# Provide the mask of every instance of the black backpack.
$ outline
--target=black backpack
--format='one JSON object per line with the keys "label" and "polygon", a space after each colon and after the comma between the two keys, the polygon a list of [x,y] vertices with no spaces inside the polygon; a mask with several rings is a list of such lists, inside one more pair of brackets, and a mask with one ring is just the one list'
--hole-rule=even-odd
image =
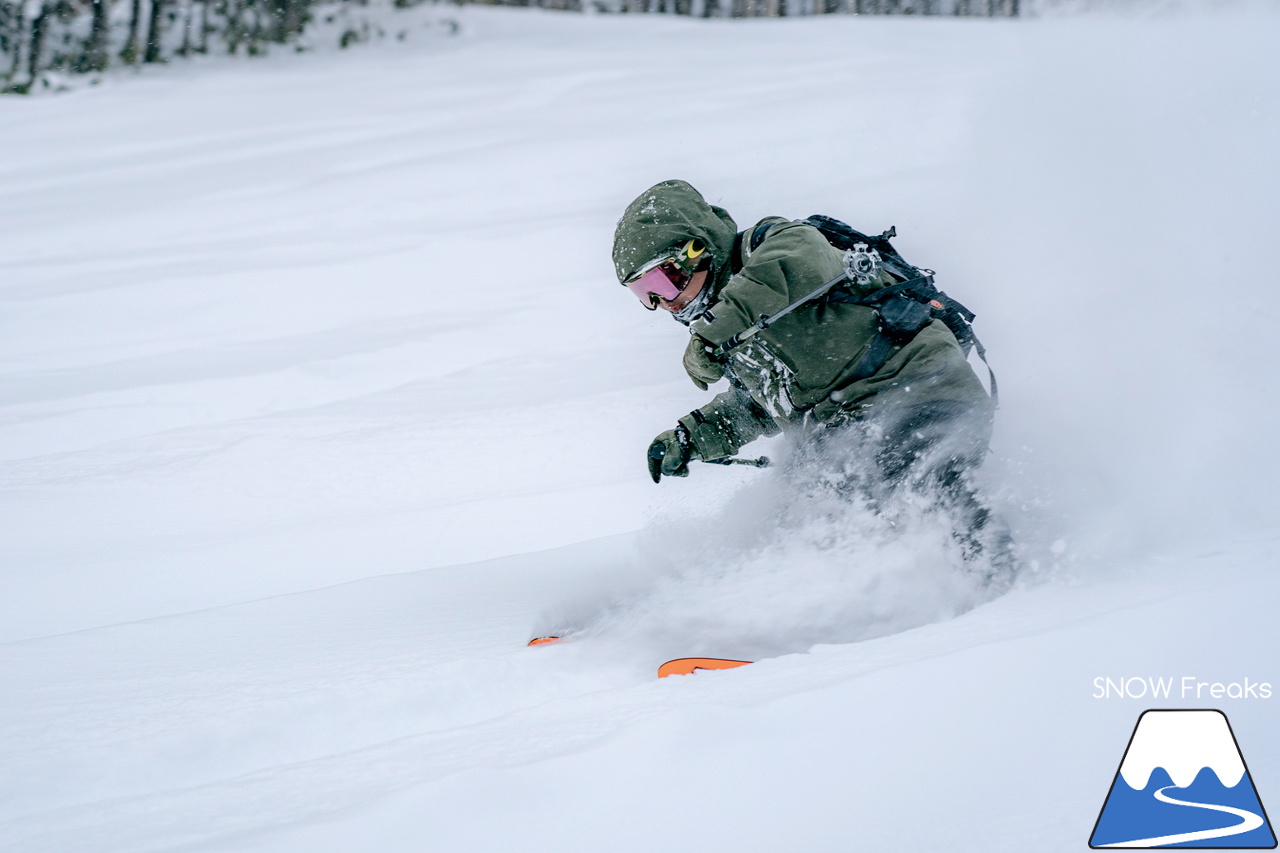
{"label": "black backpack", "polygon": [[[765,315],[753,326],[732,337],[717,349],[717,355],[721,356],[792,310],[815,300],[868,306],[877,310],[880,332],[853,372],[851,382],[865,379],[879,370],[888,359],[894,346],[904,345],[934,319],[941,320],[952,332],[966,357],[973,348],[988,369],[992,400],[999,400],[996,379],[987,360],[985,349],[973,331],[971,324],[976,314],[935,287],[932,271],[910,265],[889,242],[897,233],[894,227],[876,236],[863,234],[842,221],[823,215],[813,215],[797,222],[815,227],[833,247],[848,252],[876,252],[881,266],[900,281],[861,297],[842,285],[849,283],[848,275],[843,275],[771,316]],[[754,251],[763,242],[774,223],[766,222],[753,228],[749,236],[744,232],[738,236]]]}

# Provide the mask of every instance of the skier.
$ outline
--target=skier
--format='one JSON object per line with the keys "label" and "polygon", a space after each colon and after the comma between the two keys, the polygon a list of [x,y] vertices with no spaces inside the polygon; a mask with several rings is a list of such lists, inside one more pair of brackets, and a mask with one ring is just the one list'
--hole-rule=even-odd
{"label": "skier", "polygon": [[799,436],[800,456],[817,457],[874,504],[905,490],[926,496],[956,517],[956,535],[969,559],[985,551],[998,574],[1012,574],[1008,535],[969,481],[987,453],[995,407],[948,325],[925,314],[923,327],[908,336],[887,334],[877,308],[857,301],[899,281],[887,269],[870,267],[807,303],[803,299],[848,271],[848,257],[812,225],[770,216],[742,233],[726,210],[710,204],[687,182],[669,179],[645,191],[627,207],[616,227],[612,255],[618,279],[650,310],[662,308],[691,330],[682,363],[693,382],[703,390],[725,378],[730,387],[656,437],[648,452],[652,478],[687,476],[690,461],[725,462],[755,438],[786,432]]}

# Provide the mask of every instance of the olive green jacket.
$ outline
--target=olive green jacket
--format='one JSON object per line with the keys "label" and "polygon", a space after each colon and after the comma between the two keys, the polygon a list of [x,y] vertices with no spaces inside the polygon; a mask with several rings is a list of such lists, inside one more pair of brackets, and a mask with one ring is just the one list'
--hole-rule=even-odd
{"label": "olive green jacket", "polygon": [[[882,367],[870,377],[853,382],[855,368],[876,337],[878,317],[872,307],[818,300],[793,311],[731,352],[724,367],[733,387],[682,419],[701,458],[725,457],[762,434],[862,420],[887,407],[946,401],[961,403],[990,414],[992,403],[952,333],[937,319],[901,347],[895,347]],[[627,208],[615,234],[614,258],[620,282],[645,262],[695,236],[707,244],[713,256],[713,290],[708,313],[691,324],[690,348],[719,345],[756,322],[764,314],[773,315],[842,273],[844,256],[814,227],[773,216],[760,222],[773,224],[754,252],[746,239],[735,243],[736,225],[723,209],[709,205],[687,182],[669,180],[648,190]],[[882,271],[882,280],[865,284],[863,295],[895,281]]]}

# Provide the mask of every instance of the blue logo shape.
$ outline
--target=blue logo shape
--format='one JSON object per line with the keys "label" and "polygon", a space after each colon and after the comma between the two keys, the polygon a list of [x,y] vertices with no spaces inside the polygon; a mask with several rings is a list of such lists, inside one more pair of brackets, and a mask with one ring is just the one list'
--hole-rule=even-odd
{"label": "blue logo shape", "polygon": [[1152,849],[1169,847],[1194,848],[1276,849],[1277,841],[1225,714],[1217,710],[1147,710],[1139,718],[1090,839],[1090,848]]}

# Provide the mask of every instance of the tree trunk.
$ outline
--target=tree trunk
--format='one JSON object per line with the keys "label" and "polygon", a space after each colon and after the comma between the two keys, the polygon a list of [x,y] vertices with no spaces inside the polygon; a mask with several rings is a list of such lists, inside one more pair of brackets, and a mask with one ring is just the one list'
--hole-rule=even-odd
{"label": "tree trunk", "polygon": [[121,59],[127,64],[135,64],[140,57],[139,40],[139,34],[141,14],[141,0],[132,0],[130,24],[126,43],[121,53]]}
{"label": "tree trunk", "polygon": [[301,32],[305,24],[308,9],[306,0],[286,0],[286,5],[283,25],[285,38],[295,35]]}
{"label": "tree trunk", "polygon": [[187,0],[184,7],[183,26],[183,40],[182,44],[178,50],[178,54],[182,56],[187,56],[192,52],[193,48],[191,40],[191,32],[194,20],[194,0]]}
{"label": "tree trunk", "polygon": [[25,2],[17,2],[16,20],[11,41],[13,57],[9,75],[9,83],[12,88],[21,67],[23,53],[22,49],[25,41]]}
{"label": "tree trunk", "polygon": [[165,0],[151,0],[146,47],[144,58],[144,62],[151,63],[162,61],[161,48],[161,41],[163,20],[162,16]]}
{"label": "tree trunk", "polygon": [[198,44],[196,49],[200,54],[208,54],[208,37],[210,29],[208,22],[208,14],[209,0],[200,0],[200,14],[199,37]]}
{"label": "tree trunk", "polygon": [[91,30],[86,49],[86,59],[89,70],[96,71],[103,71],[108,66],[108,42],[110,23],[110,0],[92,0],[91,7]]}
{"label": "tree trunk", "polygon": [[34,85],[40,70],[40,61],[43,45],[48,27],[48,19],[50,11],[47,5],[42,4],[39,12],[33,20],[29,53],[28,58],[28,86]]}
{"label": "tree trunk", "polygon": [[245,12],[245,0],[230,0],[225,33],[229,46],[229,52],[234,55],[241,44],[247,41],[248,35],[248,27],[244,24]]}

